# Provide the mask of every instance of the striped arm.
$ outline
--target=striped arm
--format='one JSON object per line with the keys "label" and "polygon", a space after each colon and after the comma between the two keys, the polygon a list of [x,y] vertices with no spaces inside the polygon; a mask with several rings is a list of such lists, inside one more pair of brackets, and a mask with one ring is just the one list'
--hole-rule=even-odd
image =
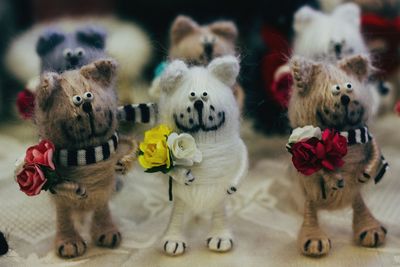
{"label": "striped arm", "polygon": [[118,119],[122,121],[126,121],[136,123],[153,123],[156,121],[157,113],[157,105],[154,103],[142,103],[138,104],[131,104],[123,106],[118,107]]}

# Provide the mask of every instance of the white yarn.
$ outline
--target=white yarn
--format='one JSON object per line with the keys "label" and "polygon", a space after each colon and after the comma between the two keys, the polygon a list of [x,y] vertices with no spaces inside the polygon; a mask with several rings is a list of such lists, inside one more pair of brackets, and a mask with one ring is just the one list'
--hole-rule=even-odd
{"label": "white yarn", "polygon": [[[174,209],[169,226],[164,239],[164,250],[169,254],[176,255],[184,252],[182,245],[184,238],[182,232],[182,217],[187,209],[195,213],[202,213],[206,212],[214,214],[215,219],[210,239],[208,243],[209,249],[222,251],[231,249],[232,236],[225,222],[224,212],[225,206],[224,201],[232,187],[237,188],[242,178],[246,175],[248,166],[247,150],[239,134],[239,111],[231,88],[239,72],[239,64],[236,58],[229,56],[213,60],[207,68],[201,67],[193,67],[189,69],[182,61],[174,61],[167,68],[160,80],[161,94],[159,107],[160,123],[166,124],[175,131],[182,132],[174,121],[174,114],[179,116],[179,121],[185,126],[190,127],[189,118],[194,120],[193,126],[199,121],[195,118],[198,114],[194,107],[195,101],[200,100],[204,102],[203,115],[204,127],[210,127],[219,123],[222,117],[217,114],[222,111],[225,115],[225,122],[215,131],[207,131],[201,130],[191,133],[195,139],[197,145],[203,156],[202,162],[190,167],[190,173],[195,179],[190,185],[186,185],[188,170],[178,167],[173,170],[170,174],[173,178]],[[211,113],[213,120],[208,120]],[[183,119],[179,115],[183,113]],[[189,106],[191,111],[187,112]],[[207,94],[206,98],[203,93]]]}

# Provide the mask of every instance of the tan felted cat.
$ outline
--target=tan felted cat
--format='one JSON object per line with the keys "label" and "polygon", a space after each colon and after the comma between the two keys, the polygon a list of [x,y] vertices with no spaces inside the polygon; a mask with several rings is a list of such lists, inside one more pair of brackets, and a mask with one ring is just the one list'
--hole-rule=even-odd
{"label": "tan felted cat", "polygon": [[112,219],[108,205],[115,183],[115,175],[114,166],[124,153],[119,146],[119,138],[116,132],[118,107],[114,84],[116,76],[116,62],[111,59],[103,59],[82,67],[80,70],[67,71],[62,74],[48,72],[42,75],[40,85],[38,89],[35,114],[35,122],[39,131],[40,138],[52,141],[56,149],[54,160],[56,165],[56,170],[65,182],[58,185],[54,188],[55,194],[51,195],[56,207],[57,219],[55,249],[59,256],[68,258],[80,256],[86,252],[86,243],[74,226],[74,215],[89,212],[93,212],[91,228],[91,235],[94,243],[99,246],[113,248],[117,247],[121,241],[121,234]]}
{"label": "tan felted cat", "polygon": [[291,62],[291,68],[295,83],[289,106],[289,119],[293,128],[309,125],[323,129],[334,129],[347,138],[347,154],[343,159],[345,164],[335,172],[319,171],[310,176],[305,176],[291,167],[291,175],[299,182],[305,197],[304,212],[304,220],[298,236],[298,247],[303,254],[309,256],[320,256],[328,254],[331,248],[331,242],[328,236],[319,226],[317,212],[322,209],[330,210],[343,208],[351,205],[353,209],[353,229],[355,242],[362,246],[369,247],[376,247],[384,243],[387,231],[377,219],[373,216],[364,202],[361,192],[361,187],[374,178],[376,183],[381,179],[388,166],[383,157],[375,139],[368,131],[367,124],[370,117],[371,95],[365,84],[370,67],[368,59],[362,56],[351,56],[340,61],[335,65],[314,62],[303,58],[294,57]]}

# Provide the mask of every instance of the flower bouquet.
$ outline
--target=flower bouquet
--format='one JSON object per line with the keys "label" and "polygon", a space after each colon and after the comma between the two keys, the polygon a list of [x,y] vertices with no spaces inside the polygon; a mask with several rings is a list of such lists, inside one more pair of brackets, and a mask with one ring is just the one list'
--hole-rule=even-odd
{"label": "flower bouquet", "polygon": [[20,187],[20,190],[29,196],[34,196],[39,194],[43,190],[53,192],[54,194],[53,187],[62,181],[55,170],[55,166],[53,162],[53,156],[55,149],[54,144],[47,140],[42,140],[38,145],[32,146],[27,149],[25,156],[17,161],[15,170],[16,180]]}
{"label": "flower bouquet", "polygon": [[343,166],[344,164],[343,158],[347,153],[347,139],[338,132],[330,129],[326,129],[323,131],[318,127],[308,126],[294,129],[289,139],[287,146],[288,151],[292,154],[292,161],[296,169],[305,176],[309,176],[322,169],[329,171],[333,171]]}
{"label": "flower bouquet", "polygon": [[145,132],[144,141],[139,144],[139,155],[138,160],[140,164],[145,169],[145,172],[151,173],[158,172],[167,173],[172,170],[176,166],[191,166],[196,163],[200,163],[202,160],[202,154],[198,149],[194,138],[190,134],[184,133],[178,134],[172,131],[171,129],[164,125],[160,125]]}

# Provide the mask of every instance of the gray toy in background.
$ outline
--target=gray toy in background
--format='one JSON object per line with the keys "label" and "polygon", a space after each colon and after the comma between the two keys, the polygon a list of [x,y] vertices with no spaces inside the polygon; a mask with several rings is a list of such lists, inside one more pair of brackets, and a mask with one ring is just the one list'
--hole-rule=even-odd
{"label": "gray toy in background", "polygon": [[41,60],[41,72],[48,71],[52,71],[60,73],[67,70],[76,69],[88,64],[98,59],[106,56],[105,49],[105,41],[106,35],[105,30],[99,27],[88,26],[77,30],[71,33],[67,33],[55,28],[47,28],[38,39],[36,46],[36,51]]}

